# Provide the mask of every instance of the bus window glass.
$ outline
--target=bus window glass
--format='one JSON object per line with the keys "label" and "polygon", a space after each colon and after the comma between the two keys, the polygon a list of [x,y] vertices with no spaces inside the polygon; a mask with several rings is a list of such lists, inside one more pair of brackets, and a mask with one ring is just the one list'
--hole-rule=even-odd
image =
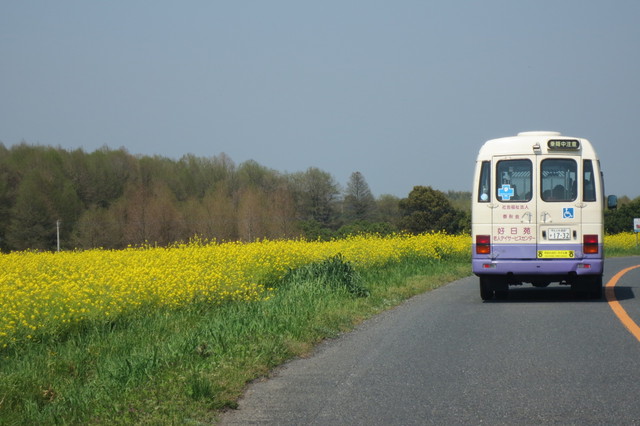
{"label": "bus window glass", "polygon": [[572,159],[547,159],[542,161],[541,166],[541,191],[543,201],[575,201],[577,194],[577,163]]}
{"label": "bus window glass", "polygon": [[593,169],[593,165],[591,160],[584,160],[583,171],[583,201],[596,201],[595,180]]}
{"label": "bus window glass", "polygon": [[523,159],[521,160],[502,160],[497,163],[496,190],[497,199],[503,202],[517,202],[530,201],[532,194],[532,163],[528,160]]}
{"label": "bus window glass", "polygon": [[481,166],[480,181],[479,180],[478,202],[490,202],[490,161],[484,161]]}

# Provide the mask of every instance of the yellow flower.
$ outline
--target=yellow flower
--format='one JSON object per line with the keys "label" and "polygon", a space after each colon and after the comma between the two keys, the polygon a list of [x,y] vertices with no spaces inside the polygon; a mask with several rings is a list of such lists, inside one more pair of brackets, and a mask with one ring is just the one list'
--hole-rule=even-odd
{"label": "yellow flower", "polygon": [[453,236],[440,233],[419,235],[398,234],[389,236],[361,235],[326,242],[298,240],[263,240],[252,243],[206,241],[199,239],[165,248],[155,248],[147,245],[116,251],[98,249],[94,250],[54,253],[18,252],[0,255],[0,345],[34,337],[34,333],[54,333],[70,324],[86,321],[107,321],[143,308],[176,308],[198,302],[217,304],[227,301],[252,301],[269,299],[276,289],[266,286],[283,277],[290,270],[340,254],[358,268],[369,268],[410,257],[436,259],[451,255],[465,255],[470,249],[469,235]]}

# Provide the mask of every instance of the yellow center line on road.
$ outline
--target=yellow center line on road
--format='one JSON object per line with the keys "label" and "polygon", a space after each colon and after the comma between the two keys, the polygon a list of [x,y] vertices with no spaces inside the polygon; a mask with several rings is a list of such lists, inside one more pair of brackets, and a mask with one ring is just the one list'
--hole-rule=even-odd
{"label": "yellow center line on road", "polygon": [[623,324],[634,336],[640,342],[640,328],[627,313],[615,296],[615,290],[614,288],[620,278],[629,271],[640,267],[640,265],[635,265],[619,271],[606,285],[605,290],[605,295],[609,305],[619,319]]}

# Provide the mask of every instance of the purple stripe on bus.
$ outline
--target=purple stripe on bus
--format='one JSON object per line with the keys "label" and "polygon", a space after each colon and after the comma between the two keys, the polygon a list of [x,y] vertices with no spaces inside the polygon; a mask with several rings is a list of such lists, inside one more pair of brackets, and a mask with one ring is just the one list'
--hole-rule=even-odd
{"label": "purple stripe on bus", "polygon": [[537,252],[540,250],[570,250],[574,251],[574,258],[579,259],[583,258],[594,259],[599,259],[603,258],[603,244],[599,244],[598,254],[584,254],[582,244],[538,244],[540,245],[520,244],[517,245],[513,244],[493,244],[491,247],[491,254],[476,254],[476,244],[472,244],[472,257],[479,259],[488,259],[492,258],[499,259],[530,259],[537,258]]}
{"label": "purple stripe on bus", "polygon": [[534,244],[492,244],[492,250],[493,257],[500,259],[500,258],[519,259],[533,259],[537,258],[537,246]]}
{"label": "purple stripe on bus", "polygon": [[[516,275],[522,274],[531,275],[551,275],[566,274],[573,271],[578,275],[602,274],[603,270],[603,245],[599,244],[599,254],[584,254],[582,244],[546,244],[534,245],[492,244],[491,249],[491,254],[476,254],[474,243],[472,254],[472,269],[474,274],[503,274],[512,273]],[[561,258],[537,259],[538,250],[572,250],[575,258]]]}

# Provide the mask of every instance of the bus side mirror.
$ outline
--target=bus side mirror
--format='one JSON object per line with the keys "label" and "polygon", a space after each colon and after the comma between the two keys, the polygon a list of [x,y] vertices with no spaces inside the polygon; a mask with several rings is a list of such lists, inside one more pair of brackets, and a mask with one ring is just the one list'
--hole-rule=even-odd
{"label": "bus side mirror", "polygon": [[609,209],[616,209],[618,201],[617,200],[617,196],[615,195],[609,195],[607,198],[607,205]]}

